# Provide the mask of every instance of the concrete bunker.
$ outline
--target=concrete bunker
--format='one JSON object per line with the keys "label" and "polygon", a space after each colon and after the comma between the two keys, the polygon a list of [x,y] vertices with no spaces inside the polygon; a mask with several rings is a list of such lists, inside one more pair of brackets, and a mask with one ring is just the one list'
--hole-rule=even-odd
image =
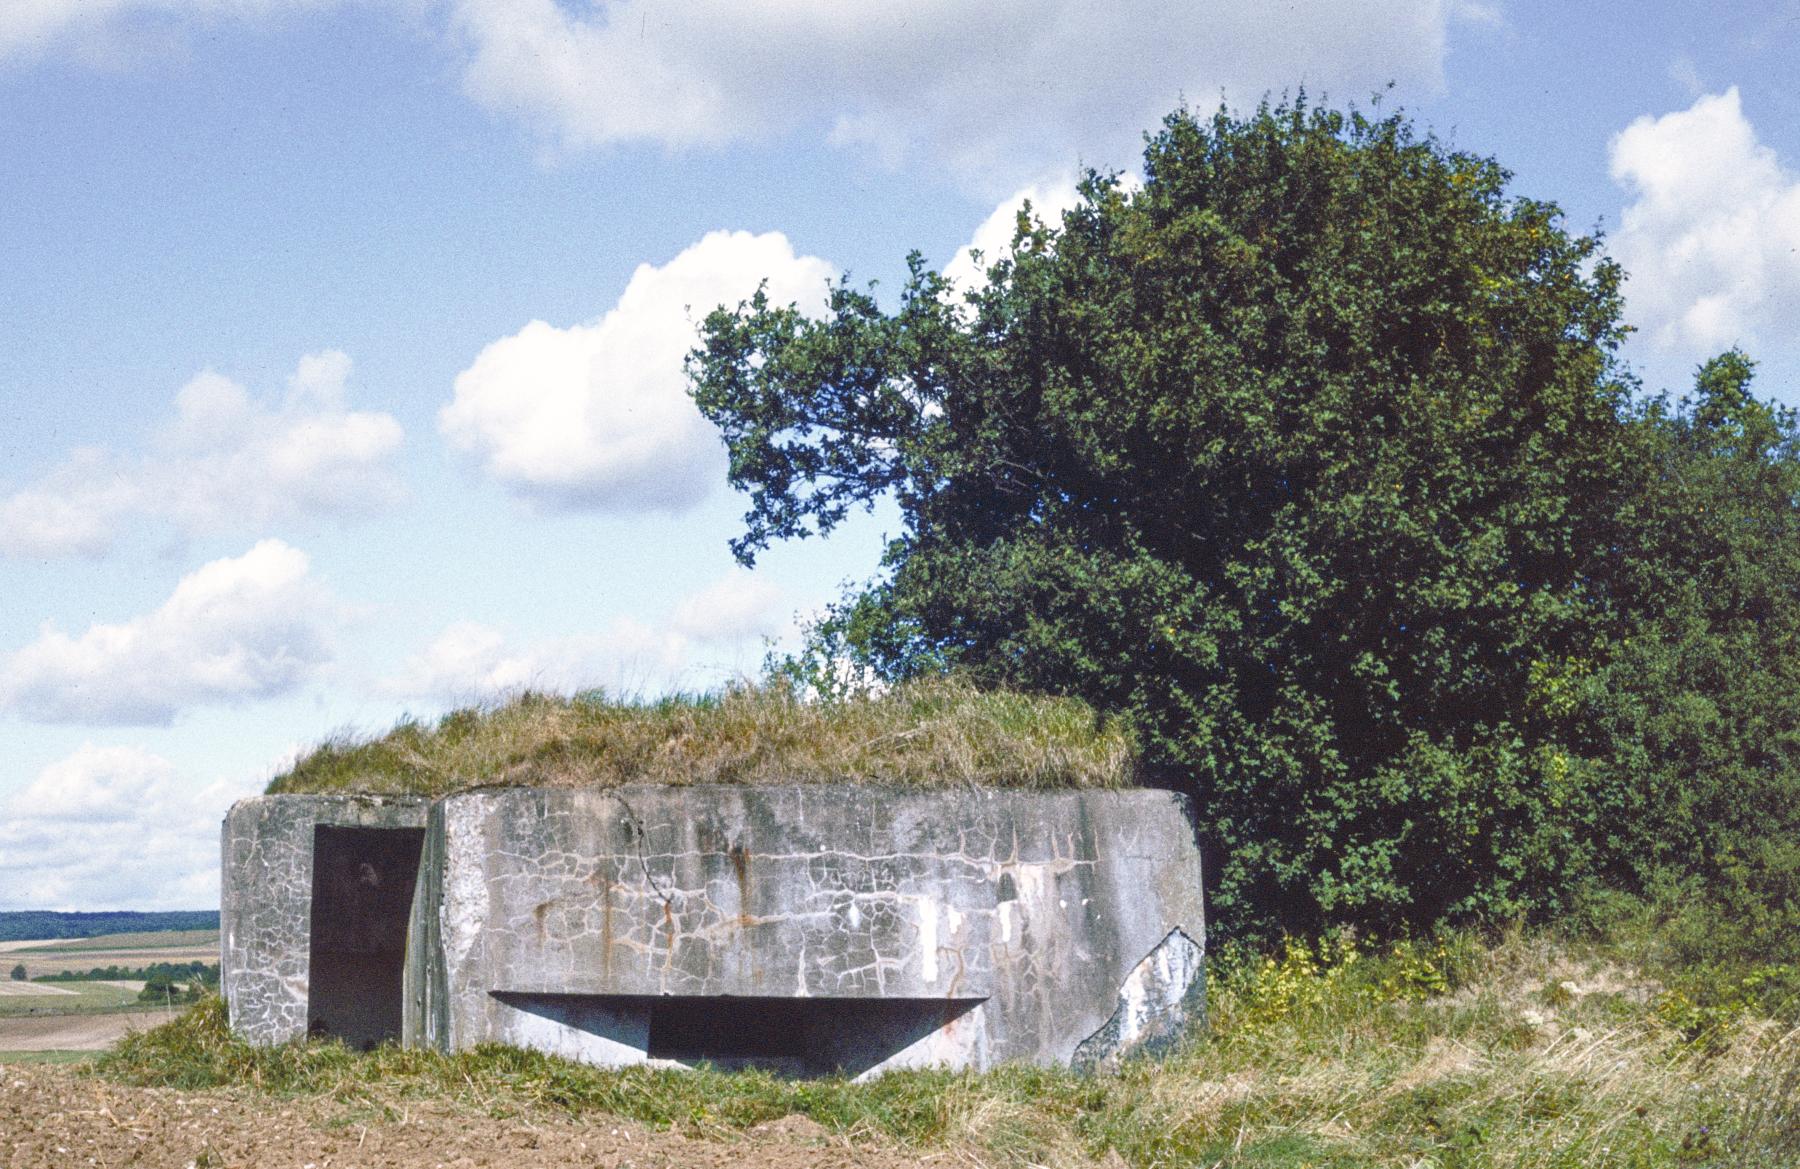
{"label": "concrete bunker", "polygon": [[784,1075],[871,1075],[907,1065],[982,1068],[1007,1060],[1095,1067],[1170,1042],[1204,1011],[1200,863],[1184,799],[1162,791],[909,791],[823,784],[783,787],[492,788],[440,797],[268,796],[236,804],[224,823],[223,986],[234,1031],[265,1044],[323,1032],[359,1046],[390,1040],[453,1052],[485,1042],[508,1042],[608,1067],[649,1062],[768,1068]]}

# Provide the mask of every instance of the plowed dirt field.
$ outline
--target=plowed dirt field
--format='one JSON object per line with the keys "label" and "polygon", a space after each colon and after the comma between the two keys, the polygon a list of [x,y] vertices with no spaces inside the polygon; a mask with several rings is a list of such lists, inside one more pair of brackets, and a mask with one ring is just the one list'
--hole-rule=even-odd
{"label": "plowed dirt field", "polygon": [[0,1051],[98,1051],[109,1047],[125,1035],[128,1029],[145,1030],[167,1021],[170,1015],[164,1011],[76,1014],[50,1014],[0,1018]]}
{"label": "plowed dirt field", "polygon": [[649,1130],[603,1117],[575,1118],[554,1112],[501,1117],[447,1103],[395,1103],[387,1111],[326,1101],[273,1100],[245,1092],[190,1092],[122,1087],[62,1067],[0,1066],[0,1165],[7,1169],[48,1169],[59,1166],[148,1169],[518,1169],[694,1167],[698,1169],[893,1168],[923,1164],[968,1164],[957,1152],[921,1155],[845,1143],[809,1120],[793,1117],[738,1135],[712,1139]]}

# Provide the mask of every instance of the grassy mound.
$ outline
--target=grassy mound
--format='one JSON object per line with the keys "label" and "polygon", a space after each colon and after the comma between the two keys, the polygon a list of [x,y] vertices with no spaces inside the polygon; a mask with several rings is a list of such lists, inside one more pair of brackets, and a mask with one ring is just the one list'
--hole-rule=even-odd
{"label": "grassy mound", "polygon": [[565,697],[527,692],[498,704],[456,711],[431,724],[408,720],[375,739],[342,734],[317,747],[269,784],[269,793],[377,792],[437,795],[483,784],[608,787],[632,782],[662,784],[856,782],[911,787],[1107,788],[1128,786],[1136,779],[1136,753],[1128,732],[1078,700],[986,691],[954,679],[930,679],[897,686],[886,692],[827,702],[804,702],[781,684],[743,684],[715,694],[673,697],[646,703],[612,701],[597,692]]}
{"label": "grassy mound", "polygon": [[1407,944],[1369,950],[1342,938],[1265,957],[1224,955],[1211,966],[1213,1026],[1166,1062],[1130,1064],[1116,1076],[1084,1077],[1060,1070],[1007,1067],[988,1073],[901,1071],[862,1086],[839,1079],[794,1082],[763,1074],[638,1069],[604,1071],[517,1049],[490,1046],[453,1056],[386,1048],[362,1055],[331,1042],[254,1049],[231,1038],[216,998],[162,1028],[129,1038],[97,1064],[96,1073],[130,1083],[181,1089],[246,1088],[261,1096],[322,1098],[360,1117],[404,1115],[407,1100],[445,1098],[500,1116],[545,1108],[599,1114],[701,1136],[728,1136],[789,1115],[803,1115],[853,1144],[864,1141],[949,1153],[946,1164],[1328,1167],[1441,1165],[1472,1169],[1793,1165],[1800,1148],[1800,1034],[1749,1014],[1696,1034],[1671,1017],[1664,989],[1613,956],[1539,937],[1485,945],[1465,937],[1439,945]]}

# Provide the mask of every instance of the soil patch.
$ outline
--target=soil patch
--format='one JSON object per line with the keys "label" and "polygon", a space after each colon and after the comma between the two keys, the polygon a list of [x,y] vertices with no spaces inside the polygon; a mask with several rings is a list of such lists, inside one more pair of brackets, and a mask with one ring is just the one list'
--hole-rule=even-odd
{"label": "soil patch", "polygon": [[54,1050],[99,1051],[110,1047],[132,1029],[141,1031],[168,1021],[169,1012],[159,1010],[146,1012],[32,1015],[0,1018],[0,1051],[43,1051]]}
{"label": "soil patch", "polygon": [[771,1125],[743,1135],[695,1138],[604,1118],[538,1112],[499,1117],[442,1102],[396,1102],[386,1108],[308,1100],[277,1100],[242,1092],[184,1092],[118,1086],[65,1068],[17,1065],[0,1068],[0,1166],[129,1165],[143,1169],[267,1167],[271,1169],[560,1169],[565,1166],[647,1169],[662,1166],[761,1169],[898,1169],[936,1161],[968,1163],[952,1152],[921,1156],[897,1150],[851,1146],[811,1125]]}

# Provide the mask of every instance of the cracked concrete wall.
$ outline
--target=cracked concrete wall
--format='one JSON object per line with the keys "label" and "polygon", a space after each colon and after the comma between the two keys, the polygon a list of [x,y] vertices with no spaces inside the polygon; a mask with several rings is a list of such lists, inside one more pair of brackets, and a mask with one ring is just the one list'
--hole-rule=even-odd
{"label": "cracked concrete wall", "polygon": [[321,824],[335,827],[424,828],[428,803],[420,798],[362,796],[276,796],[247,799],[232,805],[222,825],[221,987],[234,1031],[252,1042],[273,1044],[307,1034],[315,828]]}
{"label": "cracked concrete wall", "polygon": [[[897,1049],[859,1053],[868,1070],[920,1064],[984,1067],[1005,1060],[1064,1064],[1117,1013],[1123,983],[1175,931],[1203,940],[1200,862],[1183,799],[1169,792],[907,792],[852,786],[706,787],[581,790],[496,789],[446,797],[427,832],[444,863],[439,921],[444,1046],[455,1049],[486,1041],[525,1043],[605,1064],[645,1060],[644,1019],[620,996],[704,996],[864,998],[959,1004],[943,1023]],[[1198,962],[1179,964],[1176,997],[1188,1014],[1200,1009]],[[570,1014],[583,1004],[615,1015],[597,1022]]]}
{"label": "cracked concrete wall", "polygon": [[1201,869],[1185,799],[1169,792],[898,791],[845,784],[780,787],[632,787],[610,790],[497,788],[456,794],[432,803],[347,797],[267,797],[234,806],[225,829],[225,986],[234,1030],[257,1042],[277,1042],[305,1033],[311,845],[317,823],[425,828],[404,976],[404,1042],[451,1051],[498,1040],[607,1065],[690,1057],[698,1045],[719,1063],[746,1062],[802,1073],[837,1067],[862,1075],[914,1064],[984,1068],[1004,1060],[1105,1067],[1131,1048],[1163,1042],[1204,1010]]}

